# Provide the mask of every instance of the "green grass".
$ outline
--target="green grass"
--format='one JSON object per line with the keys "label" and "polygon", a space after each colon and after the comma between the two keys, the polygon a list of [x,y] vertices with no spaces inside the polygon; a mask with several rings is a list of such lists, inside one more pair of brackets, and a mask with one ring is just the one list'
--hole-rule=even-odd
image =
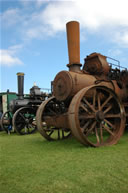
{"label": "green grass", "polygon": [[78,142],[74,139],[68,139],[63,141],[49,142],[44,139],[39,133],[33,134],[34,135],[21,136],[14,134],[8,135],[4,132],[0,132],[0,193],[127,193],[128,191],[128,132],[124,134],[120,140],[117,145],[107,147],[97,148],[90,148],[85,147]]}

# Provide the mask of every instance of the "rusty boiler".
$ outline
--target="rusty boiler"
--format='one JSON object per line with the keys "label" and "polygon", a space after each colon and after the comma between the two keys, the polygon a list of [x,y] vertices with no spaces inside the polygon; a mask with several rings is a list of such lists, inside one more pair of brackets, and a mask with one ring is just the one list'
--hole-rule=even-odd
{"label": "rusty boiler", "polygon": [[127,80],[128,74],[126,69],[121,71],[120,68],[121,67],[113,69],[111,65],[107,61],[107,57],[99,53],[93,53],[88,56],[84,59],[84,66],[80,62],[80,36],[79,23],[76,21],[71,21],[66,24],[68,49],[69,63],[67,66],[69,70],[67,71],[62,71],[57,74],[53,82],[53,96],[47,100],[42,103],[38,109],[36,116],[37,126],[40,134],[48,140],[58,140],[67,138],[71,136],[71,133],[82,144],[91,146],[96,147],[109,145],[116,144],[120,138],[123,133],[125,127],[127,114],[128,81]]}

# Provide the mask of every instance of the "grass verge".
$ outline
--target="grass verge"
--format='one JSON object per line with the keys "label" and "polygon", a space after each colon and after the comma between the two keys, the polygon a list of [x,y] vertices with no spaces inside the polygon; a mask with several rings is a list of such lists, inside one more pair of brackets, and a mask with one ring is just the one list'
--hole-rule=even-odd
{"label": "grass verge", "polygon": [[123,135],[117,145],[106,147],[97,148],[85,147],[78,142],[73,138],[62,141],[51,142],[47,141],[38,133],[32,135],[20,136],[16,134],[7,135],[6,133],[0,131],[0,193],[124,193],[128,192],[128,132]]}

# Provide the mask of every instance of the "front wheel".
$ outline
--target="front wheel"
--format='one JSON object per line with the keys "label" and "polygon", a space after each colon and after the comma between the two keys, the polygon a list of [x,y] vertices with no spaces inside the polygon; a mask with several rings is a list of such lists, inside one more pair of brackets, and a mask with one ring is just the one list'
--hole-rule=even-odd
{"label": "front wheel", "polygon": [[45,138],[50,141],[55,140],[62,140],[67,138],[71,136],[71,130],[67,128],[63,127],[63,128],[56,126],[55,126],[51,124],[50,126],[47,120],[51,118],[51,119],[57,115],[61,114],[61,113],[65,108],[64,104],[60,102],[56,101],[55,97],[52,97],[47,100],[43,102],[42,103],[39,107],[37,111],[36,117],[37,127],[41,135]]}
{"label": "front wheel", "polygon": [[3,114],[1,118],[1,126],[2,130],[6,131],[7,133],[14,132],[14,130],[12,126],[12,114],[9,110],[4,113]]}

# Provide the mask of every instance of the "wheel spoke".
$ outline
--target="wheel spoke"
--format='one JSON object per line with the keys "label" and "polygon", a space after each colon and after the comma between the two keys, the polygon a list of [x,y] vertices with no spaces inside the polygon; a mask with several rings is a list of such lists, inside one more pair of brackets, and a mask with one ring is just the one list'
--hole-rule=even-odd
{"label": "wheel spoke", "polygon": [[19,113],[19,114],[24,120],[25,121],[26,120],[22,113]]}
{"label": "wheel spoke", "polygon": [[25,125],[25,133],[27,133],[27,127]]}
{"label": "wheel spoke", "polygon": [[95,120],[87,132],[85,136],[87,137],[93,130],[96,125],[96,121]]}
{"label": "wheel spoke", "polygon": [[18,130],[21,132],[21,130],[26,128],[26,126],[22,127],[22,125],[17,125]]}
{"label": "wheel spoke", "polygon": [[93,114],[88,114],[86,115],[79,115],[79,119],[94,119],[95,117],[95,115]]}
{"label": "wheel spoke", "polygon": [[81,102],[80,107],[86,112],[90,112],[88,110],[82,102]]}
{"label": "wheel spoke", "polygon": [[119,114],[105,114],[105,118],[121,118],[121,115]]}
{"label": "wheel spoke", "polygon": [[114,130],[116,129],[114,125],[109,121],[106,119],[104,119],[105,124],[106,122],[111,128],[112,126],[113,131]]}
{"label": "wheel spoke", "polygon": [[96,97],[96,90],[94,90],[93,95],[93,106],[95,109]]}
{"label": "wheel spoke", "polygon": [[84,96],[83,100],[93,112],[97,112],[96,111],[92,105],[87,101],[85,97]]}
{"label": "wheel spoke", "polygon": [[31,132],[30,131],[29,129],[30,129],[29,125],[27,125],[27,133]]}
{"label": "wheel spoke", "polygon": [[28,126],[30,129],[34,129],[33,124],[31,123],[29,123]]}
{"label": "wheel spoke", "polygon": [[60,140],[60,129],[58,129],[58,140]]}
{"label": "wheel spoke", "polygon": [[90,120],[88,120],[84,125],[82,128],[84,132],[85,133],[86,133],[88,125],[90,124]]}
{"label": "wheel spoke", "polygon": [[47,135],[50,136],[51,136],[54,131],[55,130],[51,130],[49,134]]}
{"label": "wheel spoke", "polygon": [[103,143],[103,130],[101,122],[100,124],[100,133],[101,143]]}
{"label": "wheel spoke", "polygon": [[113,104],[110,105],[103,111],[104,113],[105,114],[111,110],[113,106],[111,105]]}
{"label": "wheel spoke", "polygon": [[114,136],[114,134],[106,125],[102,124],[102,127],[107,131],[109,131],[107,132]]}
{"label": "wheel spoke", "polygon": [[64,135],[64,130],[62,128],[62,138],[63,140],[65,136]]}
{"label": "wheel spoke", "polygon": [[105,105],[112,99],[112,95],[110,95],[104,102],[101,106],[101,111]]}
{"label": "wheel spoke", "polygon": [[100,112],[101,108],[101,103],[100,98],[100,94],[99,92],[97,96],[98,104],[98,109]]}
{"label": "wheel spoke", "polygon": [[29,122],[32,122],[33,121],[33,117],[29,117]]}
{"label": "wheel spoke", "polygon": [[100,143],[100,141],[98,133],[97,127],[95,127],[95,131],[97,142],[98,143]]}
{"label": "wheel spoke", "polygon": [[51,108],[47,109],[54,115],[56,115],[56,114]]}

